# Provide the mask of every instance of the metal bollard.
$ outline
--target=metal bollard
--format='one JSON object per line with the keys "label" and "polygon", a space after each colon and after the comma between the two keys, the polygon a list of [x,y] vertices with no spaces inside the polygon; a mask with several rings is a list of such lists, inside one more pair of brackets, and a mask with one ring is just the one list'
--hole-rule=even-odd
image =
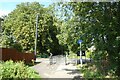
{"label": "metal bollard", "polygon": [[52,53],[50,53],[49,62],[50,60],[50,65],[54,64],[53,63],[52,58]]}

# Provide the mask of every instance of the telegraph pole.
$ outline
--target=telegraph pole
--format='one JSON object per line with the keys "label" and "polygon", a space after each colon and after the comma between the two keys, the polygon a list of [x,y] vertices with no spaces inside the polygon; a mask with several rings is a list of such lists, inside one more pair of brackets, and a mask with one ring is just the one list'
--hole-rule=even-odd
{"label": "telegraph pole", "polygon": [[37,36],[38,32],[37,34],[38,24],[38,13],[36,16],[36,25],[35,38],[35,54],[34,52],[35,56],[35,60],[36,59],[37,47]]}

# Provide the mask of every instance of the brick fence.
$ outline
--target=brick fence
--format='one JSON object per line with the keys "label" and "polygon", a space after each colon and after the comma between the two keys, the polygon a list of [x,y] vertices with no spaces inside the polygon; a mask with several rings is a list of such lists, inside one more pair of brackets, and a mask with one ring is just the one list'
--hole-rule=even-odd
{"label": "brick fence", "polygon": [[33,59],[35,59],[35,57],[34,53],[25,53],[19,52],[15,49],[11,48],[0,48],[0,60],[5,61],[10,60],[10,59],[14,61],[23,61],[24,59],[25,63],[29,63],[32,62]]}

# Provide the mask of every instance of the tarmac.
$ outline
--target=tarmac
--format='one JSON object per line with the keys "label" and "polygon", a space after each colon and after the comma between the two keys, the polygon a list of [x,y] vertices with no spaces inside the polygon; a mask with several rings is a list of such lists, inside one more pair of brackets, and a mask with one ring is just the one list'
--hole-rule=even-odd
{"label": "tarmac", "polygon": [[37,58],[36,60],[36,64],[33,66],[31,67],[37,72],[38,72],[41,77],[45,79],[52,79],[59,78],[60,79],[61,78],[66,80],[67,79],[71,80],[78,77],[78,78],[82,78],[82,74],[80,72],[78,68],[77,70],[77,67],[73,64],[67,64],[66,66],[65,62],[65,58],[63,57],[57,57],[56,56],[55,61],[57,61],[52,64],[50,64],[50,62],[49,58]]}

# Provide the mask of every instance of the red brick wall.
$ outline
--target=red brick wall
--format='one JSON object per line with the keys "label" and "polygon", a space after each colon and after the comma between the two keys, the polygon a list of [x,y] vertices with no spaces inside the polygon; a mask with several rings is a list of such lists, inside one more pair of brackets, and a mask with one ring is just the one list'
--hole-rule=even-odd
{"label": "red brick wall", "polygon": [[25,53],[19,52],[15,49],[11,48],[0,48],[0,56],[3,56],[1,57],[0,58],[0,60],[3,60],[4,61],[12,59],[14,61],[22,61],[23,60],[27,63],[31,62],[33,58],[34,60],[35,58],[35,57],[34,53]]}

